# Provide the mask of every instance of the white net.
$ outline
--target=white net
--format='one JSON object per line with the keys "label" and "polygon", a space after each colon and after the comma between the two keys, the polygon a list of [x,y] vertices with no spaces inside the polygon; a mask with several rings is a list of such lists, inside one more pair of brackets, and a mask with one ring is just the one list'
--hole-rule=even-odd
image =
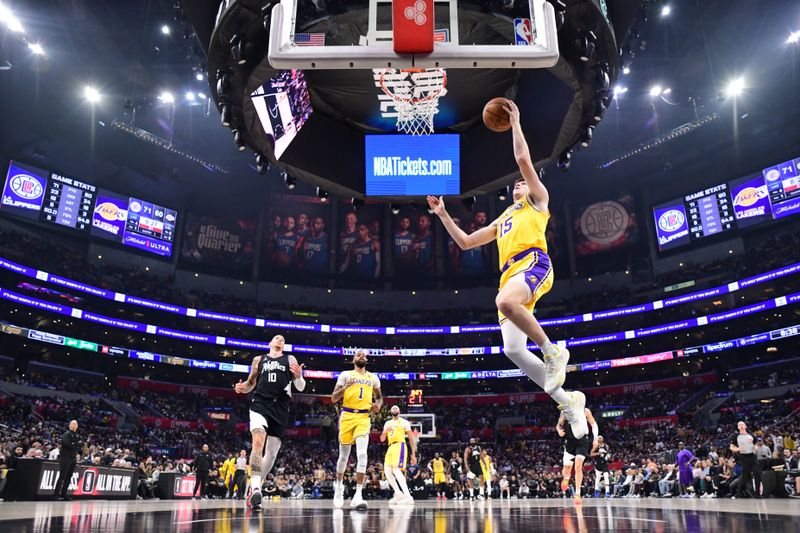
{"label": "white net", "polygon": [[440,97],[446,94],[447,75],[444,69],[383,69],[380,74],[379,83],[382,89],[394,102],[398,131],[412,135],[430,134],[434,132],[434,117],[438,112],[438,101]]}

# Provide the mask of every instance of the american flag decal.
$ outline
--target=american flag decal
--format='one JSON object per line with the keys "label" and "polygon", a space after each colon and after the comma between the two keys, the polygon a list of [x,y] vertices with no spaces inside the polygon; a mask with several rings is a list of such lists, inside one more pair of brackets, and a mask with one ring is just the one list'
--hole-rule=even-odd
{"label": "american flag decal", "polygon": [[325,33],[296,33],[294,41],[297,46],[325,46]]}

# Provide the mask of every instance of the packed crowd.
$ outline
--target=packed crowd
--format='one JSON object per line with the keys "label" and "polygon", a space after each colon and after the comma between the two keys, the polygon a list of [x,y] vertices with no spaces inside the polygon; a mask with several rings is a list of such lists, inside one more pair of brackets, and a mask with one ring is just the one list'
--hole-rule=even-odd
{"label": "packed crowd", "polygon": [[[736,494],[742,470],[728,449],[737,420],[746,420],[758,441],[757,453],[773,458],[787,470],[796,470],[800,445],[800,425],[794,412],[795,390],[768,403],[731,401],[722,407],[719,423],[711,428],[693,427],[682,422],[626,427],[601,419],[601,431],[610,449],[612,473],[608,487],[601,486],[598,495],[637,497],[655,496],[714,497]],[[0,394],[0,462],[13,469],[19,458],[57,458],[59,436],[70,419],[77,418],[84,443],[81,462],[136,469],[140,484],[140,497],[154,497],[160,472],[192,472],[199,446],[210,444],[212,460],[207,497],[229,497],[241,494],[232,490],[230,459],[249,448],[249,435],[203,429],[169,429],[138,427],[129,431],[114,430],[112,412],[99,401],[69,401],[58,398]],[[495,431],[482,442],[496,465],[492,493],[496,497],[546,498],[561,496],[561,441],[555,436],[553,406],[538,403],[501,406],[440,406],[432,409],[442,430],[435,441],[421,440],[418,464],[409,467],[410,486],[417,499],[444,493],[449,497],[468,497],[464,484],[463,443],[483,429],[494,429],[502,417],[523,417],[526,423],[540,422],[540,434]],[[294,440],[288,437],[272,473],[265,481],[265,494],[298,498],[330,498],[337,451],[331,439]],[[595,399],[596,410],[622,406],[635,415],[667,414],[694,391],[688,389],[666,390],[646,395],[617,394]],[[365,498],[378,498],[390,496],[382,467],[384,447],[376,444],[371,445]],[[71,384],[89,394],[94,390],[74,378],[35,374],[28,377],[29,384],[52,390]],[[676,474],[676,452],[683,442],[693,455],[691,483],[681,483]],[[434,487],[429,464],[435,452],[447,459],[450,471],[446,488]],[[333,408],[320,402],[307,405],[296,401],[296,421],[309,414],[336,417]],[[583,494],[594,494],[595,474],[587,474]],[[378,428],[387,415],[385,408],[373,421]],[[169,403],[169,395],[161,395],[157,406]],[[199,409],[190,399],[181,409]],[[6,371],[0,378],[11,382],[14,376]],[[750,390],[748,381],[743,377],[737,384]],[[142,400],[146,402],[160,396],[153,395]],[[646,406],[661,406],[661,412]],[[753,374],[754,382],[763,378]],[[165,456],[165,448],[174,450]]]}

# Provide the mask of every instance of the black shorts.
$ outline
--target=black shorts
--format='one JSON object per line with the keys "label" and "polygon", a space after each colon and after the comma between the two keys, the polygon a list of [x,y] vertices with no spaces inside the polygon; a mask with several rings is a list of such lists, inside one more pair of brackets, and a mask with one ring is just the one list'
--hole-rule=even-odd
{"label": "black shorts", "polygon": [[289,402],[274,400],[267,400],[259,398],[253,401],[250,406],[250,428],[251,432],[256,428],[264,428],[268,435],[282,440],[288,423],[289,409]]}
{"label": "black shorts", "polygon": [[596,462],[594,463],[595,467],[595,470],[601,473],[605,473],[609,472],[609,467],[607,462],[602,463]]}
{"label": "black shorts", "polygon": [[483,475],[483,471],[479,463],[470,463],[468,466],[468,470],[477,477],[481,476]]}
{"label": "black shorts", "polygon": [[565,452],[573,456],[578,456],[589,457],[592,444],[592,440],[589,435],[587,435],[580,439],[575,439],[569,438],[565,439]]}

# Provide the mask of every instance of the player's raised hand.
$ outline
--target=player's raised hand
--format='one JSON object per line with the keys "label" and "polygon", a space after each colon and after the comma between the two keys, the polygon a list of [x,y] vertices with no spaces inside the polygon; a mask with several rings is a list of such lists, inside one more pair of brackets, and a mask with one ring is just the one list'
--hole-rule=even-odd
{"label": "player's raised hand", "polygon": [[520,120],[520,113],[519,109],[515,103],[511,99],[506,99],[506,104],[502,107],[508,114],[509,120],[513,124],[519,124]]}
{"label": "player's raised hand", "polygon": [[295,379],[299,379],[303,376],[304,364],[299,365],[295,362],[290,362],[290,371]]}
{"label": "player's raised hand", "polygon": [[238,383],[234,385],[234,389],[236,393],[241,394],[246,394],[247,392],[247,384],[245,383],[241,380],[240,379]]}
{"label": "player's raised hand", "polygon": [[427,200],[428,204],[433,213],[440,217],[444,215],[446,212],[444,204],[443,197],[435,198],[437,197],[428,195]]}

